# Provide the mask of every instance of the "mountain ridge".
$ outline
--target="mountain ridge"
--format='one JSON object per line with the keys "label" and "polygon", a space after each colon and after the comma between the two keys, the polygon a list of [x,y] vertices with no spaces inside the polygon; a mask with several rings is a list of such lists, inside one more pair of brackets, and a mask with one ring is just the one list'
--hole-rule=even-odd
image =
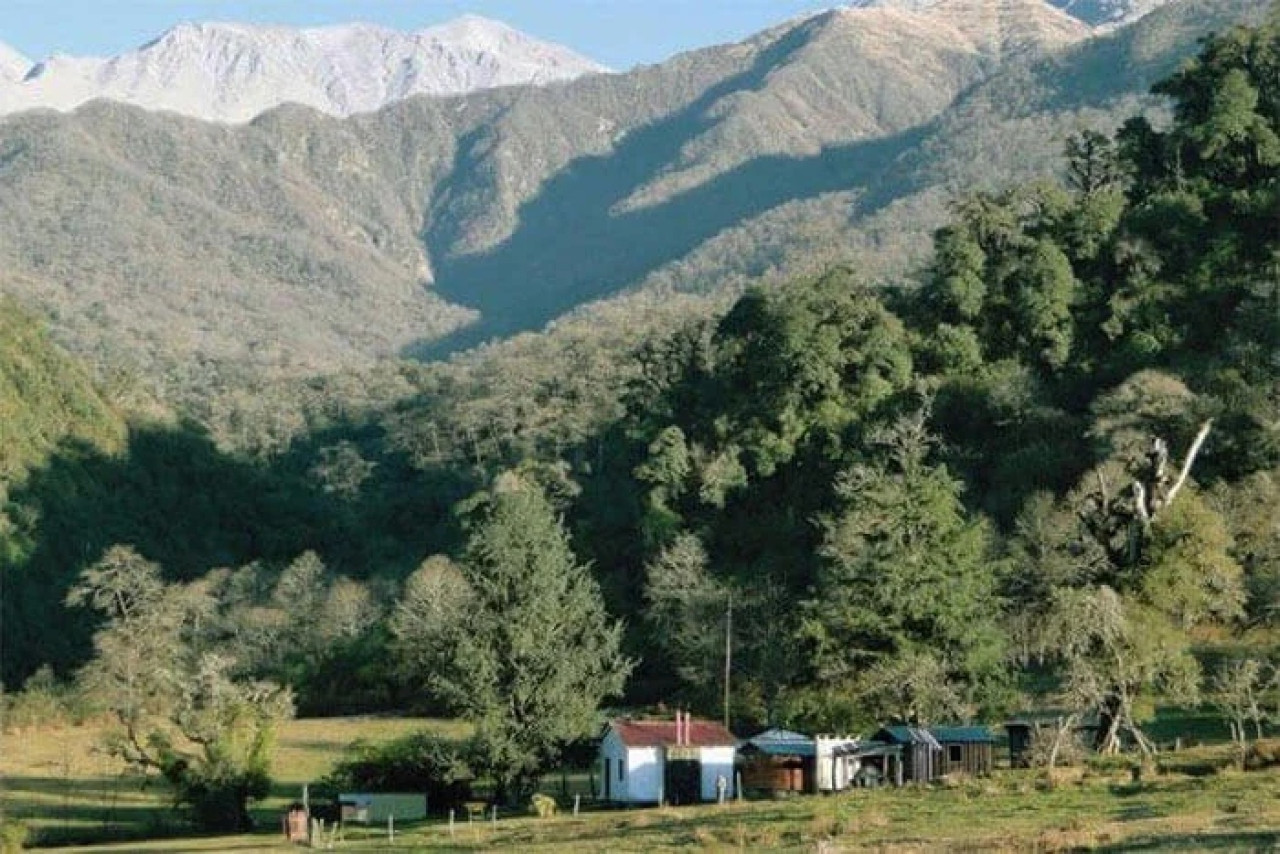
{"label": "mountain ridge", "polygon": [[[1174,0],[1043,0],[1044,3],[1092,27],[1108,30],[1128,25]],[[927,11],[944,0],[847,0],[847,6],[853,8],[894,8],[917,12]]]}
{"label": "mountain ridge", "polygon": [[[532,38],[500,22],[471,14],[410,33],[362,22],[307,28],[211,21],[180,23],[134,50],[103,58],[55,54],[35,63],[0,46],[0,115],[40,108],[68,111],[98,97],[217,122],[241,123],[285,103],[298,103],[338,117],[370,112],[415,95],[447,96],[502,86],[559,82],[609,70],[563,47]],[[1070,22],[1116,26],[1130,22],[1168,0],[955,0],[855,0],[827,12],[917,14],[958,34],[961,43],[998,36],[981,19],[1016,12],[1044,16],[1051,10],[1066,42],[1089,34]],[[1003,45],[1006,55],[1031,46],[1012,44]],[[792,20],[792,24],[825,14],[820,12]]]}
{"label": "mountain ridge", "polygon": [[21,81],[32,67],[31,61],[15,49],[0,41],[0,83]]}
{"label": "mountain ridge", "polygon": [[503,86],[550,83],[609,70],[563,47],[535,39],[498,22],[474,16],[467,16],[409,34],[364,23],[305,29],[221,22],[180,24],[135,50],[107,58],[55,56],[39,62],[19,81],[0,82],[0,115],[41,107],[67,111],[95,99],[103,98],[211,121],[241,123],[283,103],[298,103],[338,117],[372,111],[414,95],[454,95]]}

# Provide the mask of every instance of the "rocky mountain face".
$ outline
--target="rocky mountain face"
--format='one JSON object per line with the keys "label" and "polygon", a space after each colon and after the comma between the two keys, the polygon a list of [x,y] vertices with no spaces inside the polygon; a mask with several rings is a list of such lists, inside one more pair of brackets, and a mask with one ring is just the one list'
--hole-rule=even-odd
{"label": "rocky mountain face", "polygon": [[19,81],[24,77],[31,66],[31,62],[26,57],[7,45],[0,43],[0,84],[13,83]]}
{"label": "rocky mountain face", "polygon": [[1094,27],[1113,28],[1129,24],[1172,1],[1170,0],[1047,0],[1055,6]]}
{"label": "rocky mountain face", "polygon": [[411,34],[360,24],[312,29],[297,29],[228,23],[182,24],[137,50],[107,59],[55,56],[36,65],[27,75],[0,82],[0,114],[38,107],[69,110],[97,97],[211,121],[242,122],[283,103],[298,103],[338,117],[372,111],[414,95],[453,95],[501,86],[548,83],[606,70],[601,66],[562,47],[536,40],[498,22],[470,16]]}
{"label": "rocky mountain face", "polygon": [[1173,5],[1110,37],[1085,40],[1085,27],[1037,0],[944,0],[928,10],[840,9],[780,26],[743,43],[688,53],[623,75],[589,75],[563,85],[496,89],[453,98],[417,98],[346,120],[295,107],[276,109],[243,126],[218,125],[101,102],[68,115],[30,112],[0,121],[0,285],[46,315],[61,340],[94,362],[141,375],[172,396],[212,377],[299,375],[365,365],[389,355],[442,355],[499,336],[536,328],[589,304],[647,294],[725,294],[746,284],[852,258],[871,278],[894,278],[921,261],[950,196],[1055,169],[1066,135],[1084,126],[1102,127],[1142,106],[1141,93],[1192,51],[1205,31],[1262,11],[1256,0],[1194,0]]}

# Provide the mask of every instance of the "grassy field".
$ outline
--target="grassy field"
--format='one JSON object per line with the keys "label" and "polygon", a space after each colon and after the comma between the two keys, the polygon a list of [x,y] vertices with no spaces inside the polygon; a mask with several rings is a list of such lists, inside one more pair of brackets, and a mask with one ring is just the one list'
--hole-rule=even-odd
{"label": "grassy field", "polygon": [[[451,831],[447,821],[437,820],[400,827],[394,842],[387,839],[385,828],[349,828],[338,848],[354,851],[482,851],[519,849],[523,852],[772,851],[1057,851],[1272,850],[1280,846],[1280,770],[1247,773],[1231,769],[1213,772],[1215,750],[1164,755],[1165,772],[1150,771],[1135,782],[1128,770],[1061,769],[1052,780],[1039,772],[998,772],[992,777],[930,788],[889,789],[705,807],[591,811],[545,819],[514,813],[472,823],[460,816]],[[423,728],[458,737],[466,733],[457,723],[406,719],[363,718],[295,721],[281,734],[276,754],[278,784],[272,798],[259,806],[262,834],[140,842],[140,837],[175,831],[177,824],[158,785],[142,790],[138,782],[94,750],[98,732],[83,726],[4,736],[0,758],[7,815],[27,820],[45,842],[128,834],[132,841],[75,848],[87,852],[290,851],[274,831],[281,806],[296,797],[303,782],[318,779],[349,743],[358,738],[376,742]],[[561,780],[552,776],[545,790],[557,793]]]}
{"label": "grassy field", "polygon": [[[451,835],[447,822],[435,821],[403,829],[391,843],[382,830],[350,830],[338,848],[354,851],[483,851],[519,849],[524,854],[535,852],[763,851],[826,852],[865,850],[901,852],[926,851],[1240,851],[1273,850],[1280,842],[1280,773],[1227,771],[1206,779],[1168,773],[1133,783],[1128,773],[1086,775],[1075,770],[1051,786],[1032,772],[1007,772],[945,788],[857,791],[841,795],[702,807],[603,811],[545,819],[517,816],[472,824],[460,820]],[[96,852],[288,851],[292,848],[267,834],[79,849]]]}
{"label": "grassy field", "polygon": [[[132,773],[99,749],[101,730],[93,726],[69,726],[0,734],[0,792],[6,817],[26,822],[36,840],[47,843],[107,838],[135,838],[172,834],[182,826],[171,808],[165,786]],[[458,722],[421,719],[367,717],[290,721],[279,734],[273,757],[275,783],[271,797],[256,806],[255,815],[263,827],[275,827],[281,806],[299,797],[303,784],[316,781],[327,772],[349,744],[358,739],[376,743],[425,728],[448,736],[465,736],[468,730]]]}

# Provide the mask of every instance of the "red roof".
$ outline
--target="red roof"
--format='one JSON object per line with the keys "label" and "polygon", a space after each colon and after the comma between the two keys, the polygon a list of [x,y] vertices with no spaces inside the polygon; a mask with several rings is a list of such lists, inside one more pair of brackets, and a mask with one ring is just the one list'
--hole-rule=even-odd
{"label": "red roof", "polygon": [[[623,719],[613,721],[610,725],[625,746],[633,747],[677,746],[676,722],[672,720],[636,720]],[[719,747],[736,746],[738,739],[720,723],[692,718],[688,723],[688,736],[684,743],[690,746],[705,747]]]}

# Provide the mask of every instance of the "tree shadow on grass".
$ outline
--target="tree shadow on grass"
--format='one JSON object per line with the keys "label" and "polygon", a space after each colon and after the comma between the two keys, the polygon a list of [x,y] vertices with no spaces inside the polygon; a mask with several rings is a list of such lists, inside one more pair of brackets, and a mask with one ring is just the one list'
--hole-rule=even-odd
{"label": "tree shadow on grass", "polygon": [[172,807],[168,790],[158,780],[129,776],[77,777],[5,775],[0,782],[7,814],[29,824],[33,831],[32,842],[42,845],[60,845],[111,840],[138,839],[163,831],[171,832],[185,830],[187,825]]}
{"label": "tree shadow on grass", "polygon": [[1177,834],[1173,833],[1144,836],[1098,847],[1091,850],[1103,852],[1127,852],[1184,850],[1189,851],[1274,851],[1280,843],[1280,832],[1269,830]]}

